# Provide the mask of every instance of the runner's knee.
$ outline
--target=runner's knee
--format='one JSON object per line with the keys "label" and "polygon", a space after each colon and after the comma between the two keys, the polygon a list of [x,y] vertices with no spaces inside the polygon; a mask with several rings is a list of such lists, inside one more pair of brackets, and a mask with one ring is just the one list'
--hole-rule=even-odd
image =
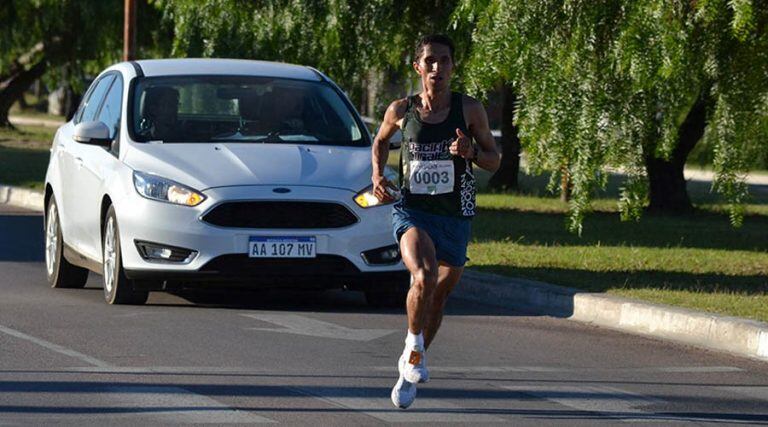
{"label": "runner's knee", "polygon": [[416,287],[420,292],[427,294],[432,294],[437,284],[437,274],[426,269],[421,268],[412,273],[412,286]]}

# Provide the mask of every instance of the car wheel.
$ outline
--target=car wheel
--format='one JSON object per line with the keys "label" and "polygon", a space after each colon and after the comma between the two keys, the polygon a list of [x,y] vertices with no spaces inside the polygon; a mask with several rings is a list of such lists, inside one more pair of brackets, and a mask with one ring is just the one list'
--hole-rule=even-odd
{"label": "car wheel", "polygon": [[136,291],[133,287],[133,281],[126,277],[122,264],[119,230],[114,207],[110,205],[103,227],[103,267],[104,295],[105,299],[108,304],[130,304],[137,305],[144,304],[148,298],[149,291]]}
{"label": "car wheel", "polygon": [[45,222],[45,258],[47,279],[52,288],[81,288],[85,286],[88,278],[88,270],[74,265],[68,262],[63,255],[64,241],[62,235],[56,200],[51,196],[46,213]]}
{"label": "car wheel", "polygon": [[369,290],[364,291],[367,304],[373,308],[403,308],[405,305],[409,288],[409,284],[395,283],[388,286],[384,286],[383,289]]}

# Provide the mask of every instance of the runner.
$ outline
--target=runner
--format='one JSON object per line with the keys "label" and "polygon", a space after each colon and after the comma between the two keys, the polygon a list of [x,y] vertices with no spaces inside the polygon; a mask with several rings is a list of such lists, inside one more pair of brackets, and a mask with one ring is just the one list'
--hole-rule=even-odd
{"label": "runner", "polygon": [[391,394],[393,403],[400,408],[409,408],[416,396],[416,384],[428,381],[425,353],[440,326],[447,297],[462,275],[470,233],[471,219],[475,214],[475,181],[472,164],[492,172],[499,167],[500,156],[489,128],[486,112],[481,103],[471,97],[451,91],[450,85],[454,64],[454,49],[452,41],[445,35],[429,35],[420,39],[416,46],[414,68],[421,78],[422,89],[419,94],[394,101],[388,108],[373,145],[373,190],[376,197],[383,202],[393,202],[393,184],[383,176],[389,149],[389,140],[398,129],[402,130],[403,139],[400,162],[400,176],[402,199],[393,207],[393,225],[404,263],[411,274],[411,288],[407,297],[408,330],[403,351],[398,363],[399,378]]}

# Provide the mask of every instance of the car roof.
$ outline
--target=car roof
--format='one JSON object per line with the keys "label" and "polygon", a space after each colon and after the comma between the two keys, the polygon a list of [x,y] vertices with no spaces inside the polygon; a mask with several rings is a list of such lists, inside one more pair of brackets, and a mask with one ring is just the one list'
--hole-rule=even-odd
{"label": "car roof", "polygon": [[181,59],[160,59],[135,61],[141,68],[144,75],[148,77],[171,75],[240,75],[274,77],[296,79],[318,81],[322,80],[321,75],[313,69],[305,66],[274,62],[252,60],[230,59],[185,58]]}

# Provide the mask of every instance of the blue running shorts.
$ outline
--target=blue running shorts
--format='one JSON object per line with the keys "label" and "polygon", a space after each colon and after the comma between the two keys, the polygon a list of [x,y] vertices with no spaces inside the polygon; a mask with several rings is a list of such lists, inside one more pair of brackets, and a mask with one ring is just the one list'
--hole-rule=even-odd
{"label": "blue running shorts", "polygon": [[437,261],[442,261],[452,266],[459,267],[464,266],[467,260],[467,248],[471,232],[471,219],[467,218],[438,215],[406,208],[397,203],[393,208],[393,226],[394,236],[399,244],[402,235],[411,227],[416,227],[426,232],[435,244]]}

